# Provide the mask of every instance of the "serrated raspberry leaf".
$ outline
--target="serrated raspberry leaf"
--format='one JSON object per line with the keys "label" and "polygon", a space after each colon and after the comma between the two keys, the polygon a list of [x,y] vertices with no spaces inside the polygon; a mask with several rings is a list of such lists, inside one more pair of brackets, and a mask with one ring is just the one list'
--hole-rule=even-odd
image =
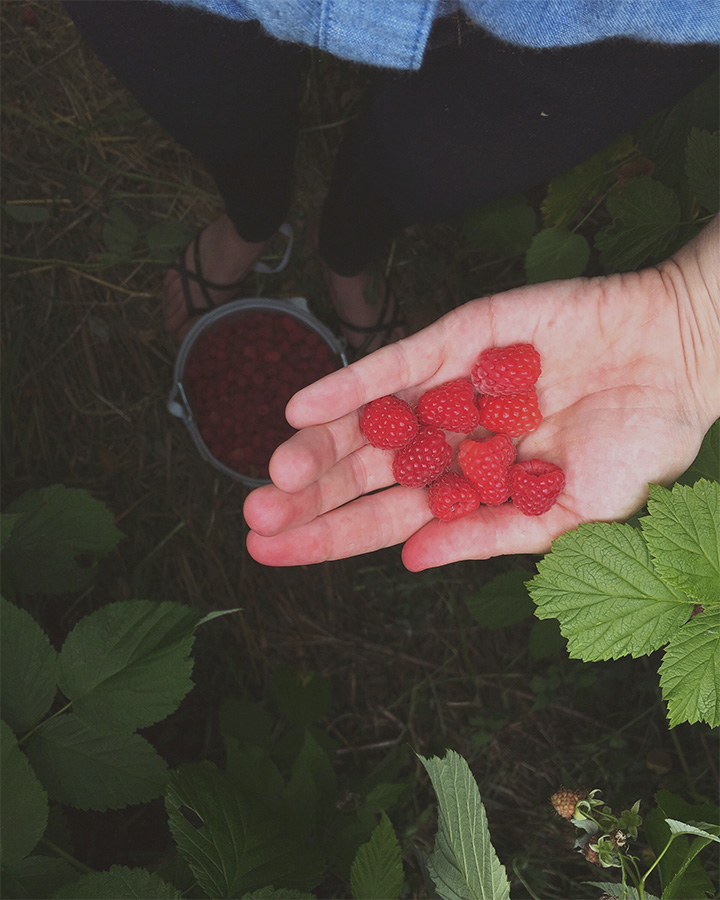
{"label": "serrated raspberry leaf", "polygon": [[702,479],[691,487],[677,484],[670,490],[658,485],[649,485],[648,515],[642,518],[640,523],[657,571],[664,580],[705,606],[720,606],[720,484]]}
{"label": "serrated raspberry leaf", "polygon": [[671,727],[684,722],[694,723],[702,721],[714,728],[720,726],[720,613],[715,609],[706,611],[689,620],[670,641],[659,669],[661,690],[668,707],[668,716]]}
{"label": "serrated raspberry leaf", "polygon": [[568,639],[568,652],[571,657],[591,661],[649,654],[669,641],[690,616],[693,605],[686,596],[663,581],[654,569],[647,546],[639,530],[627,524],[611,523],[589,523],[562,535],[553,542],[552,549],[538,564],[538,573],[528,584],[529,593],[537,606],[536,614],[539,619],[558,618],[563,635]]}

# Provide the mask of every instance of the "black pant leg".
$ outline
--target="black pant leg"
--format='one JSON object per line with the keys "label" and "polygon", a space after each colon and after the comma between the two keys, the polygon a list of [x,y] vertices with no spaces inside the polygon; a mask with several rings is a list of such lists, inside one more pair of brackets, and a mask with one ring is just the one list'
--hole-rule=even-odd
{"label": "black pant leg", "polygon": [[257,242],[270,236],[284,219],[290,202],[297,135],[297,107],[299,80],[307,54],[298,46],[279,42],[264,33],[256,22],[236,22],[190,8],[143,0],[66,0],[64,6],[95,53],[155,120],[203,162],[215,180],[230,217],[242,238]]}
{"label": "black pant leg", "polygon": [[539,51],[503,44],[479,29],[472,29],[457,40],[429,50],[419,73],[380,72],[363,113],[351,129],[338,156],[321,225],[320,253],[333,270],[345,275],[357,274],[405,224],[453,218],[468,208],[542,184],[569,169],[655,113],[680,99],[713,71],[719,61],[716,47],[673,47],[618,40],[565,49]]}

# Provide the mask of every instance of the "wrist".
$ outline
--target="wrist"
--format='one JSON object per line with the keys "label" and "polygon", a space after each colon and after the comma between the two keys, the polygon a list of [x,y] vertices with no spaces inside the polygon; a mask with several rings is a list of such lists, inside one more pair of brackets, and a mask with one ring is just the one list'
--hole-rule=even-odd
{"label": "wrist", "polygon": [[697,236],[659,266],[659,271],[671,294],[676,299],[685,369],[691,389],[697,401],[698,412],[707,428],[720,416],[720,216],[716,216]]}

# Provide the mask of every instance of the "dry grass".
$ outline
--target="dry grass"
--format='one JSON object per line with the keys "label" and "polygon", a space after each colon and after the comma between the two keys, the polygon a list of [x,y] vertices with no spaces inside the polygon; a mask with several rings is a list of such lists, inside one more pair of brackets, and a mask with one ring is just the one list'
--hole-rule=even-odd
{"label": "dry grass", "polygon": [[[336,762],[341,775],[367,770],[400,743],[427,754],[451,745],[472,759],[502,858],[544,869],[543,896],[569,896],[568,876],[576,883],[594,874],[567,854],[545,800],[561,780],[589,778],[613,793],[654,782],[643,762],[646,751],[668,744],[651,670],[641,662],[593,669],[600,678],[590,686],[575,683],[582,669],[563,659],[537,662],[527,654],[528,625],[491,633],[471,623],[462,595],[506,567],[506,562],[467,563],[413,577],[403,570],[396,550],[310,568],[272,570],[255,564],[243,549],[246,527],[240,514],[246,491],[202,463],[181,425],[165,409],[176,345],[163,333],[157,297],[165,270],[141,244],[124,262],[104,259],[103,228],[110,210],[120,205],[144,232],[153,224],[178,219],[198,229],[220,211],[211,181],[192,159],[151,121],[85,47],[58,2],[34,3],[41,27],[22,25],[22,3],[3,4],[3,202],[48,211],[47,220],[30,224],[3,217],[3,490],[5,503],[27,488],[59,482],[87,489],[111,507],[126,538],[104,567],[102,581],[87,595],[48,613],[62,633],[90,605],[135,595],[218,608],[242,607],[242,613],[223,620],[199,646],[197,700],[182,708],[194,734],[166,740],[170,761],[215,752],[217,729],[205,706],[224,694],[244,692],[261,699],[279,661],[317,669],[331,680],[334,701],[328,731],[343,744]],[[327,182],[330,158],[360,90],[360,73],[323,58],[322,94],[311,71],[302,106],[305,127],[299,153],[297,198],[289,219],[301,236],[293,265],[279,280],[251,276],[247,296],[306,296],[320,317],[330,312],[309,238]],[[412,299],[410,322],[418,328],[458,302],[520,281],[517,264],[486,259],[462,242],[457,226],[414,227],[397,241],[394,254],[397,292]],[[564,678],[545,709],[537,710],[531,677],[552,677],[551,662]],[[430,796],[421,790],[398,816],[406,837],[412,835]],[[620,709],[614,697],[624,677],[633,678]],[[489,726],[493,739],[480,750],[472,737]],[[129,860],[138,858],[138,847],[125,851]],[[515,878],[514,897],[526,895]],[[419,834],[432,833],[426,820]]]}

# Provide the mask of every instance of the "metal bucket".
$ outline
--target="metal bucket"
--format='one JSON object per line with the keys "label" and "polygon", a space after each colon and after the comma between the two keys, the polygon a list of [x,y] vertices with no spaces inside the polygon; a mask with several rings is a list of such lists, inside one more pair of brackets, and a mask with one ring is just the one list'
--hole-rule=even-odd
{"label": "metal bucket", "polygon": [[220,471],[249,487],[255,487],[270,483],[268,479],[256,478],[236,471],[219,461],[209,450],[196,425],[192,404],[183,384],[186,364],[198,339],[207,331],[224,322],[234,321],[250,314],[261,312],[292,316],[304,325],[318,334],[339,358],[343,366],[347,365],[344,342],[310,312],[305,298],[296,297],[285,300],[254,298],[232,301],[202,316],[188,332],[181,345],[175,362],[172,387],[167,404],[170,413],[183,421],[202,458]]}

